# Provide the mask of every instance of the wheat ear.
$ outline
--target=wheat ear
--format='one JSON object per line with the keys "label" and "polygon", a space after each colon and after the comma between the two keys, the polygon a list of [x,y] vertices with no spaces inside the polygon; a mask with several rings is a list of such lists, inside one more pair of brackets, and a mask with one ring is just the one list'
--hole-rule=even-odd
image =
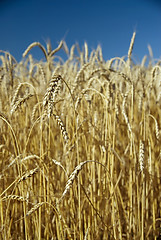
{"label": "wheat ear", "polygon": [[65,172],[66,176],[68,176],[67,172],[63,166],[60,162],[54,159],[52,159],[53,163],[58,166],[60,166],[63,170]]}
{"label": "wheat ear", "polygon": [[21,196],[13,195],[8,195],[2,198],[3,202],[5,200],[11,199],[12,200],[16,200],[22,202],[28,202],[28,199],[25,198]]}
{"label": "wheat ear", "polygon": [[62,79],[63,78],[59,75],[54,75],[56,74],[52,75],[51,79],[49,83],[49,87],[47,89],[43,100],[43,104],[44,108],[48,107],[47,110],[48,117],[50,117],[52,113],[54,104],[55,97],[56,97],[58,92],[60,88],[60,82]]}
{"label": "wheat ear", "polygon": [[30,75],[32,76],[34,68],[37,67],[40,71],[42,78],[43,82],[46,83],[45,73],[43,68],[41,64],[37,63],[33,65],[30,71]]}
{"label": "wheat ear", "polygon": [[38,159],[40,158],[36,155],[30,155],[23,158],[23,157],[20,153],[20,155],[13,159],[9,165],[5,168],[5,170],[9,168],[15,163],[17,162],[15,161],[21,162],[21,163],[28,160],[34,159]]}
{"label": "wheat ear", "polygon": [[78,80],[81,74],[85,69],[86,68],[91,64],[88,62],[85,64],[84,64],[78,72],[75,79],[75,83],[78,83]]}
{"label": "wheat ear", "polygon": [[60,117],[60,116],[53,114],[53,115],[55,118],[59,126],[64,140],[66,144],[68,144],[68,140],[69,140],[68,134],[65,127],[63,122]]}
{"label": "wheat ear", "polygon": [[154,120],[155,124],[155,134],[158,141],[160,138],[160,134],[157,120],[156,119],[153,115],[149,114],[150,117]]}
{"label": "wheat ear", "polygon": [[69,61],[73,60],[74,56],[75,45],[72,45],[71,50],[70,48]]}
{"label": "wheat ear", "polygon": [[12,107],[10,113],[11,111],[11,115],[24,103],[29,99],[35,95],[32,94],[28,94],[22,98],[18,99]]}
{"label": "wheat ear", "polygon": [[84,43],[85,57],[85,63],[89,62],[88,61],[88,46],[86,42]]}
{"label": "wheat ear", "polygon": [[30,215],[38,209],[44,204],[45,204],[45,202],[41,202],[35,205],[34,206],[34,207],[29,210],[26,214],[26,217]]}
{"label": "wheat ear", "polygon": [[36,113],[36,111],[40,110],[38,108],[40,104],[40,102],[39,102],[35,104],[32,111],[31,117],[31,121],[34,122]]}
{"label": "wheat ear", "polygon": [[126,113],[125,108],[126,101],[128,94],[128,92],[127,92],[124,97],[122,105],[122,113],[126,122],[126,123],[128,127],[129,132],[131,133],[132,132],[131,125],[130,125],[128,117]]}
{"label": "wheat ear", "polygon": [[17,100],[19,91],[20,91],[20,89],[23,84],[21,82],[16,89],[15,93],[12,99],[11,106],[13,107],[15,104]]}
{"label": "wheat ear", "polygon": [[143,140],[140,140],[139,149],[139,160],[141,173],[143,171],[144,167],[144,145],[142,141]]}
{"label": "wheat ear", "polygon": [[23,175],[18,179],[18,183],[25,180],[30,177],[37,173],[39,170],[39,169],[37,166],[36,168],[31,170]]}
{"label": "wheat ear", "polygon": [[128,52],[128,57],[129,65],[131,61],[131,57],[134,44],[136,33],[137,32],[134,32],[132,38],[131,39],[130,46]]}
{"label": "wheat ear", "polygon": [[104,167],[105,167],[102,163],[92,160],[87,160],[85,161],[80,163],[74,170],[69,177],[69,178],[65,187],[65,189],[60,199],[59,198],[59,202],[62,200],[70,189],[75,179],[78,175],[82,168],[86,163],[93,162],[97,163],[103,166]]}

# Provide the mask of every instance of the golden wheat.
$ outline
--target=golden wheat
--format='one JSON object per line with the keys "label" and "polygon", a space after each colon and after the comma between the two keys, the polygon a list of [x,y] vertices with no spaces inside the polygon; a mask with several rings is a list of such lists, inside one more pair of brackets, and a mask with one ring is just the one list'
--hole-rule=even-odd
{"label": "golden wheat", "polygon": [[[76,239],[98,240],[102,239],[117,240],[131,239],[150,240],[159,238],[161,222],[161,163],[160,130],[161,122],[160,118],[161,112],[160,92],[161,88],[160,78],[161,74],[160,61],[154,60],[152,51],[149,46],[150,57],[144,57],[139,65],[133,61],[133,50],[136,34],[134,31],[126,57],[115,57],[106,61],[103,58],[101,46],[91,52],[86,42],[81,49],[77,43],[69,49],[64,41],[60,42],[56,48],[52,49],[51,43],[47,42],[46,47],[37,42],[32,43],[24,52],[22,61],[18,62],[7,52],[0,51],[0,170],[0,239]],[[37,63],[31,53],[32,48],[38,46],[46,58]],[[68,55],[66,60],[56,55],[61,48]]]}

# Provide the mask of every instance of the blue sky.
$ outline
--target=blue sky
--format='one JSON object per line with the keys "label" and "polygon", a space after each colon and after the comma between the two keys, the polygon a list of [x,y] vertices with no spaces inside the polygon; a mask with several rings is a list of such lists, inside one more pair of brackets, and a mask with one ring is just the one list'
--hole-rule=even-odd
{"label": "blue sky", "polygon": [[[102,47],[104,59],[107,60],[113,57],[117,56],[121,57],[127,55],[128,50],[133,31],[136,30],[136,38],[133,52],[133,56],[138,63],[144,56],[149,54],[147,47],[149,43],[153,50],[154,58],[161,58],[161,2],[158,0],[106,0],[51,0],[0,0],[0,21],[1,25],[0,36],[0,49],[9,51],[18,61],[20,61],[23,53],[29,44],[37,40],[45,46],[49,38],[54,49],[63,38],[65,40],[69,48],[77,41],[82,48],[85,40],[88,44],[90,51],[96,48],[99,43]],[[42,53],[37,47],[31,51],[35,59],[39,60],[44,57]]]}

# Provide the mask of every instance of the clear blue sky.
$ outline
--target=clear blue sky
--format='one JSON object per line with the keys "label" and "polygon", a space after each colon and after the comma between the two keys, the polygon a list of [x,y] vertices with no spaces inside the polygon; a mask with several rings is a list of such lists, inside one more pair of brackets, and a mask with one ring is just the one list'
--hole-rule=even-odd
{"label": "clear blue sky", "polygon": [[[148,44],[150,44],[153,50],[154,58],[161,58],[161,2],[157,0],[94,0],[22,0],[0,0],[0,21],[1,25],[0,34],[0,49],[9,51],[19,62],[22,58],[22,54],[29,44],[37,40],[45,46],[47,40],[50,39],[54,49],[62,38],[64,39],[70,48],[77,41],[82,48],[85,41],[87,42],[90,50],[95,49],[99,43],[102,46],[104,59],[106,60],[116,56],[122,57],[127,54],[131,38],[134,30],[136,30],[136,39],[133,51],[133,57],[140,62],[144,55],[148,54]],[[35,59],[40,59],[44,57],[42,53],[37,47],[31,51]]]}

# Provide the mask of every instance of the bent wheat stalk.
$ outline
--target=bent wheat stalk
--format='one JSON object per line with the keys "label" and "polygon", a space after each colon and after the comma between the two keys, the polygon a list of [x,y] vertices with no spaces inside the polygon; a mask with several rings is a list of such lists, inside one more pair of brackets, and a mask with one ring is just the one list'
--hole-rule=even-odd
{"label": "bent wheat stalk", "polygon": [[45,48],[40,44],[42,43],[36,42],[32,42],[34,43],[30,44],[23,54],[23,57],[27,57],[26,56],[33,47],[37,46],[41,49],[45,56],[46,60],[48,60],[48,56],[46,51]]}

